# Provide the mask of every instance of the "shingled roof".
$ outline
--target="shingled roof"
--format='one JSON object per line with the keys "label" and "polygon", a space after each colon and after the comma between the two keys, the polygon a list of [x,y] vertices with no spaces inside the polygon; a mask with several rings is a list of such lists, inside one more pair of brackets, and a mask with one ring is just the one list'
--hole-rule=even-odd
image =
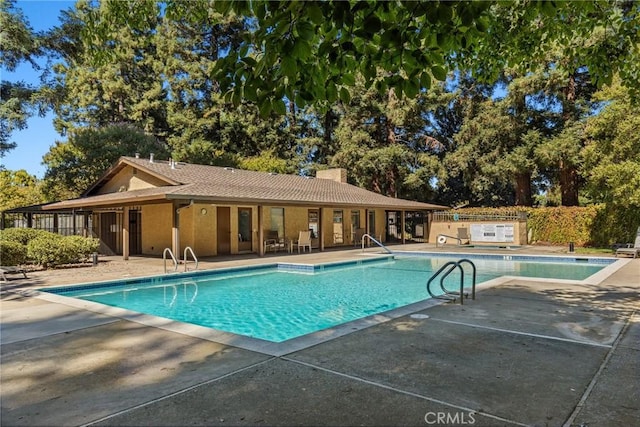
{"label": "shingled roof", "polygon": [[[240,204],[299,205],[310,206],[351,206],[374,207],[390,209],[427,210],[447,209],[449,207],[388,197],[349,184],[327,179],[307,177],[296,175],[278,174],[212,166],[183,163],[172,164],[168,162],[130,157],[121,157],[117,163],[80,198],[50,204],[45,209],[72,208],[94,206],[110,206],[167,200],[191,200]],[[128,165],[156,177],[166,185],[158,187],[96,195],[97,190],[112,177]]]}

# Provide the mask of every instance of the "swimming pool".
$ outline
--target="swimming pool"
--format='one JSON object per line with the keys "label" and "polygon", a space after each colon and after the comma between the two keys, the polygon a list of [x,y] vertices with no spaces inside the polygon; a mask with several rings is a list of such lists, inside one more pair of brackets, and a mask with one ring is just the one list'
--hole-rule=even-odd
{"label": "swimming pool", "polygon": [[[272,264],[253,267],[195,272],[149,278],[44,289],[42,291],[125,309],[277,343],[424,300],[428,298],[425,285],[432,273],[445,263],[455,258],[436,256],[392,256],[355,261],[318,265],[286,264]],[[472,259],[478,270],[478,283],[506,275],[577,280],[584,280],[615,260],[594,259],[570,263],[532,257],[483,256]],[[453,290],[460,279],[455,273],[450,276]]]}

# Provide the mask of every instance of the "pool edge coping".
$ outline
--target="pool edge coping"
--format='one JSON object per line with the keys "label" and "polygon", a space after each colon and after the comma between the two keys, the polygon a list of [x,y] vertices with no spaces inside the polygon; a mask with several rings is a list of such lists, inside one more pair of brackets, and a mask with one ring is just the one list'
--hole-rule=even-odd
{"label": "pool edge coping", "polygon": [[[240,335],[211,328],[168,319],[121,308],[65,296],[51,292],[52,289],[70,288],[84,284],[77,284],[64,287],[39,288],[27,291],[29,296],[100,314],[205,340],[277,357],[287,355],[357,331],[415,313],[448,302],[440,299],[427,299],[314,332],[280,342],[274,342]],[[481,283],[475,288],[479,291],[501,285],[516,280],[522,280],[545,283],[561,283],[581,285],[597,285],[630,262],[630,259],[615,259],[598,272],[583,280],[553,279],[504,275]],[[337,266],[349,264],[359,264],[361,260],[351,260],[316,264],[290,263],[269,263],[250,266],[229,267],[216,270],[199,270],[203,272],[225,272],[276,267],[280,264],[292,264],[314,266]],[[383,254],[370,259],[383,261],[395,255],[404,255],[401,250],[396,254]],[[124,280],[110,280],[90,283],[97,284],[119,283]],[[130,281],[157,277],[166,277],[167,275],[138,277]],[[563,257],[545,256],[542,258],[565,258]],[[451,255],[459,256],[464,254],[456,253]]]}

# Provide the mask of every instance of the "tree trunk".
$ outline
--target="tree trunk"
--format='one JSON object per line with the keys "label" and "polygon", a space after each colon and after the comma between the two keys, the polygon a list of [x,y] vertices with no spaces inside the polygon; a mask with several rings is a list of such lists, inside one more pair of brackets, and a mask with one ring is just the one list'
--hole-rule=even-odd
{"label": "tree trunk", "polygon": [[372,175],[372,182],[371,180],[372,189],[373,191],[379,194],[384,194],[381,186],[379,178],[377,174],[376,173],[373,177]]}
{"label": "tree trunk", "polygon": [[[578,206],[578,172],[576,167],[569,161],[562,159],[559,164],[560,178],[559,182],[561,193],[561,206]],[[563,121],[565,125],[576,118],[575,104],[576,100],[576,77],[574,72],[569,75],[568,83],[564,89],[565,99],[563,105]]]}
{"label": "tree trunk", "polygon": [[561,206],[579,206],[578,193],[578,173],[576,167],[561,159],[560,166],[560,179],[561,201]]}
{"label": "tree trunk", "polygon": [[515,202],[516,206],[532,206],[531,176],[531,172],[523,172],[516,174],[515,193]]}
{"label": "tree trunk", "polygon": [[323,132],[323,143],[318,145],[316,155],[316,161],[320,163],[327,163],[329,155],[335,154],[332,147],[333,137],[333,132],[335,124],[335,115],[330,108],[325,112],[322,122]]}

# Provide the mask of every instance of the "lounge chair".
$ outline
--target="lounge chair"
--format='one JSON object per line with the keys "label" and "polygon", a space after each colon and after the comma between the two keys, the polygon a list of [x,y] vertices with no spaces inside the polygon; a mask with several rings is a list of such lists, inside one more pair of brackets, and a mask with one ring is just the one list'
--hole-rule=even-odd
{"label": "lounge chair", "polygon": [[25,279],[27,279],[26,272],[26,270],[20,267],[14,266],[0,266],[0,273],[2,280],[6,282],[8,280],[6,276],[8,274],[22,274]]}
{"label": "lounge chair", "polygon": [[640,226],[637,231],[634,245],[628,244],[627,247],[618,248],[616,251],[616,257],[619,255],[630,255],[634,258],[637,258],[640,254]]}
{"label": "lounge chair", "polygon": [[300,253],[300,248],[302,247],[303,248],[303,252],[305,252],[305,248],[307,247],[309,248],[309,252],[311,252],[311,230],[308,230],[304,231],[300,231],[299,234],[297,244],[298,249],[298,253]]}

